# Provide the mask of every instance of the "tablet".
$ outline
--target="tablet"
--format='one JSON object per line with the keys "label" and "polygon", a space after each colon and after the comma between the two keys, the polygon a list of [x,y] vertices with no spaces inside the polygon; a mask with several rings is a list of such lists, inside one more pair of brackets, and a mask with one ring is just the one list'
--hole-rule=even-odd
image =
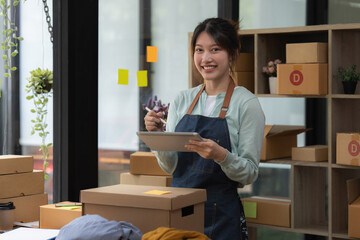
{"label": "tablet", "polygon": [[201,137],[198,133],[194,132],[152,132],[142,131],[136,133],[140,138],[151,150],[156,151],[171,151],[186,152],[190,152],[184,146],[188,143],[190,139],[195,140],[202,141]]}

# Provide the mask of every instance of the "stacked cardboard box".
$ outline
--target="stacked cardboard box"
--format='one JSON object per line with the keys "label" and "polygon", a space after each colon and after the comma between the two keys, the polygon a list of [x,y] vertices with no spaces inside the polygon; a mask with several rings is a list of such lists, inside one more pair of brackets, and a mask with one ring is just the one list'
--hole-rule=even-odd
{"label": "stacked cardboard box", "polygon": [[39,220],[39,207],[42,205],[47,204],[47,195],[44,191],[44,175],[43,171],[33,170],[33,156],[9,155],[0,155],[0,202],[13,202],[16,208],[15,211],[15,221],[22,222],[30,222]]}
{"label": "stacked cardboard box", "polygon": [[278,82],[277,88],[278,94],[301,95],[324,95],[328,93],[328,43],[315,42],[311,43],[304,43],[286,44],[286,64],[278,64]]}
{"label": "stacked cardboard box", "polygon": [[356,166],[360,166],[360,133],[337,133],[336,144],[336,163],[339,164]]}
{"label": "stacked cardboard box", "polygon": [[234,67],[234,79],[237,86],[242,86],[246,88],[250,91],[254,93],[254,54],[250,53],[240,53],[237,58],[237,60]]}
{"label": "stacked cardboard box", "polygon": [[[65,207],[67,206],[61,207],[56,207],[56,204],[48,204],[50,205],[46,205],[40,206],[40,228],[55,229],[60,229],[65,225],[69,223],[73,220],[77,218],[82,216],[82,207],[80,206],[73,206]],[[73,204],[73,202],[61,202],[58,204]]]}
{"label": "stacked cardboard box", "polygon": [[349,237],[354,238],[360,238],[360,227],[359,229],[360,223],[360,178],[357,178],[353,179],[347,180],[348,203],[348,233]]}
{"label": "stacked cardboard box", "polygon": [[328,159],[328,147],[325,145],[310,145],[312,146],[298,147],[293,147],[292,150],[292,160],[299,161],[309,161],[314,162],[327,161]]}

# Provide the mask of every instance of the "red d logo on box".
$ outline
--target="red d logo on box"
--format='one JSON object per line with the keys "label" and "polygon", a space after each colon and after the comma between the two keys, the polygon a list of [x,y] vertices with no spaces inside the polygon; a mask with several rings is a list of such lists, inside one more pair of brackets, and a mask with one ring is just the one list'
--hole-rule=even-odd
{"label": "red d logo on box", "polygon": [[348,148],[349,154],[355,157],[355,156],[359,155],[360,151],[360,146],[358,142],[354,140],[353,140],[349,143]]}
{"label": "red d logo on box", "polygon": [[303,75],[300,71],[296,70],[292,71],[294,72],[291,72],[290,77],[290,81],[293,85],[297,86],[301,84],[302,84],[303,80]]}

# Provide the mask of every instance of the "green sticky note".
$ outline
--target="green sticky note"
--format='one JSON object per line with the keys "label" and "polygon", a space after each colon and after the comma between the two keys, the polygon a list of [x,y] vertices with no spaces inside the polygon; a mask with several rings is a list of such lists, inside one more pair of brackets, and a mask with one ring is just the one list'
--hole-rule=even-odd
{"label": "green sticky note", "polygon": [[137,78],[138,86],[141,87],[146,87],[148,86],[147,71],[145,70],[141,71],[137,71]]}
{"label": "green sticky note", "polygon": [[126,69],[118,69],[118,84],[127,85],[128,85],[128,70]]}
{"label": "green sticky note", "polygon": [[247,218],[256,218],[257,216],[257,203],[255,202],[246,202],[246,200],[243,204],[245,216]]}

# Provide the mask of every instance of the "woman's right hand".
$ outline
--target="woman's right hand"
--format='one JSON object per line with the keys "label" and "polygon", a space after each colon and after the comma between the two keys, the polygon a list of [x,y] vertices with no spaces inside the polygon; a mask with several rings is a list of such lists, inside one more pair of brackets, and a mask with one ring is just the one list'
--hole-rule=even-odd
{"label": "woman's right hand", "polygon": [[164,128],[163,124],[160,119],[161,118],[163,117],[163,113],[161,112],[156,113],[152,110],[148,112],[144,118],[145,125],[147,130],[150,131],[163,131]]}

